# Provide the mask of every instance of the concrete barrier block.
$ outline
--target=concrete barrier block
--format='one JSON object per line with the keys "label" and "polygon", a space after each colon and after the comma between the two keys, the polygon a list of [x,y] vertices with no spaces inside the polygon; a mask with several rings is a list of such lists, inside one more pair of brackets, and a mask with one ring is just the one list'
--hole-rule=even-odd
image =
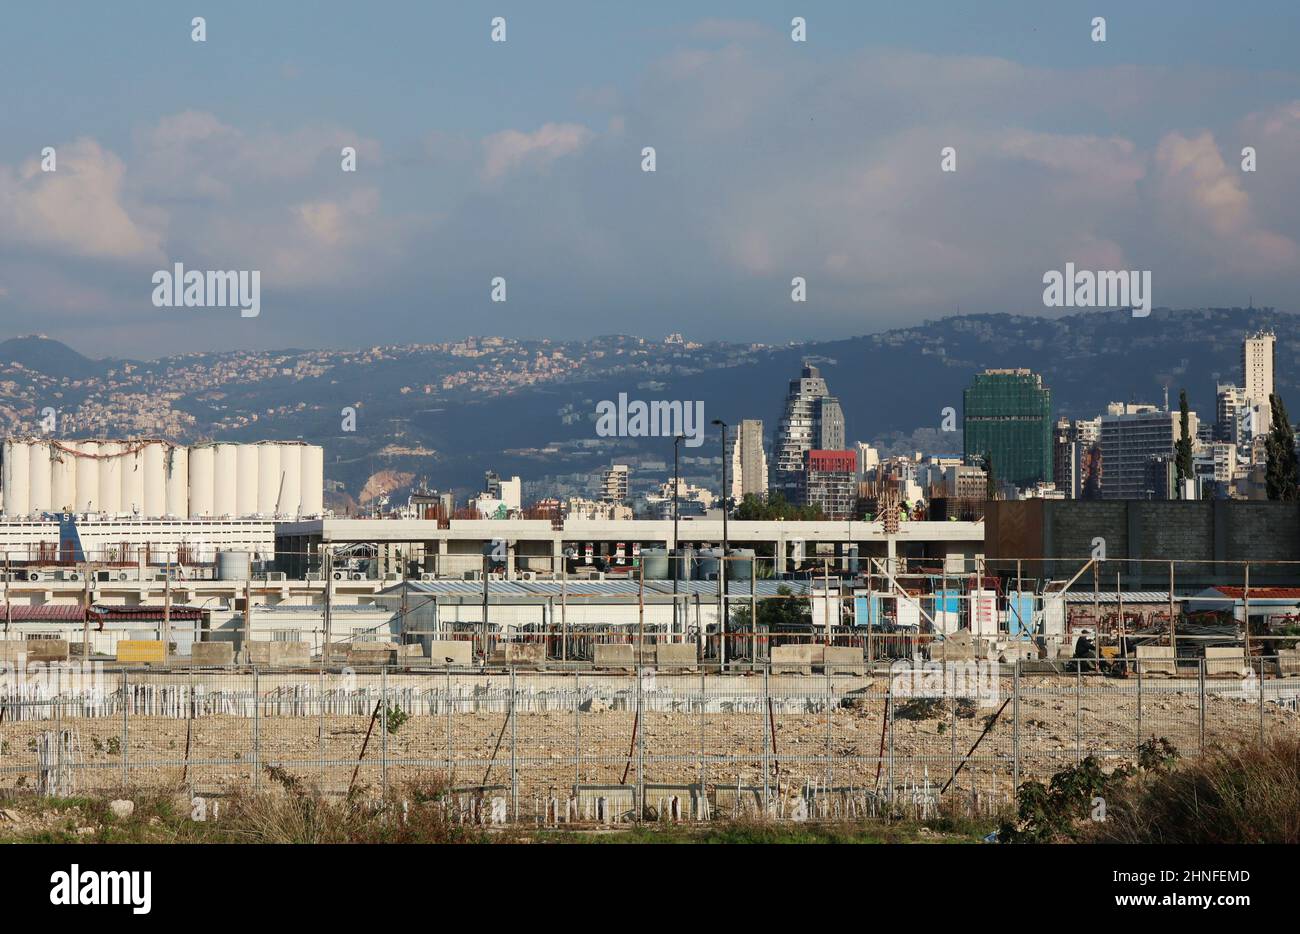
{"label": "concrete barrier block", "polygon": [[431,663],[436,666],[442,666],[447,665],[467,667],[473,665],[473,643],[467,640],[433,640],[430,644],[430,655]]}
{"label": "concrete barrier block", "polygon": [[260,666],[271,666],[271,648],[274,643],[267,641],[247,641],[245,645],[245,653],[248,664]]}
{"label": "concrete barrier block", "polygon": [[270,642],[270,665],[276,667],[309,667],[312,663],[310,642],[302,641]]}
{"label": "concrete barrier block", "polygon": [[1205,654],[1206,676],[1224,676],[1241,677],[1246,666],[1246,662],[1244,649],[1239,647],[1206,647]]}
{"label": "concrete barrier block", "polygon": [[861,648],[852,646],[823,646],[823,667],[827,674],[847,674],[860,675],[865,672],[865,659]]}
{"label": "concrete barrier block", "polygon": [[394,652],[393,648],[383,643],[358,643],[351,646],[347,653],[347,664],[351,666],[359,666],[363,667],[388,665],[394,662]]}
{"label": "concrete barrier block", "polygon": [[1136,657],[1138,664],[1138,669],[1143,676],[1157,674],[1173,676],[1177,673],[1173,646],[1142,645],[1136,647]]}
{"label": "concrete barrier block", "polygon": [[508,642],[499,645],[497,650],[494,654],[494,661],[498,656],[505,664],[543,667],[546,662],[546,647],[544,642]]}
{"label": "concrete barrier block", "polygon": [[1282,675],[1300,674],[1300,649],[1293,648],[1291,649],[1279,649],[1277,653],[1279,673]]}
{"label": "concrete barrier block", "polygon": [[792,673],[811,674],[813,665],[823,663],[822,645],[800,644],[788,644],[771,648],[771,673]]}
{"label": "concrete barrier block", "polygon": [[20,655],[26,655],[26,640],[0,640],[0,661],[17,661]]}
{"label": "concrete barrier block", "polygon": [[232,664],[234,660],[234,644],[227,641],[194,642],[191,647],[191,664],[198,666],[227,666]]}
{"label": "concrete barrier block", "polygon": [[593,667],[599,669],[622,669],[631,670],[635,668],[634,652],[632,644],[598,644],[594,646]]}
{"label": "concrete barrier block", "polygon": [[693,670],[698,668],[697,650],[694,643],[660,643],[655,646],[655,664],[658,669],[673,668],[679,668]]}

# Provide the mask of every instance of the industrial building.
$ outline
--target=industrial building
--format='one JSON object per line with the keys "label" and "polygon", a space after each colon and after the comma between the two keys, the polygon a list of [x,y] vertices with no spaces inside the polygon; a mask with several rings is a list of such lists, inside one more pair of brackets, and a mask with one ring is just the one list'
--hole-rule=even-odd
{"label": "industrial building", "polygon": [[297,518],[323,514],[323,448],[299,442],[268,441],[251,444],[215,443],[184,446],[157,439],[98,440],[65,440],[42,438],[8,438],[0,451],[0,512],[5,518],[18,519],[57,513],[148,519]]}

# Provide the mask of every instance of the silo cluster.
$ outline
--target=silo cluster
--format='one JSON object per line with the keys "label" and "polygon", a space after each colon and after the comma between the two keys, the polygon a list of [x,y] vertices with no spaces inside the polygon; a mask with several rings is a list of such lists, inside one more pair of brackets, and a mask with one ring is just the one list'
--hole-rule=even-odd
{"label": "silo cluster", "polygon": [[9,438],[0,450],[0,492],[3,496],[3,516],[15,518],[67,512],[155,518],[296,517],[322,514],[323,508],[323,448],[298,442],[264,442],[253,444],[214,443],[185,447],[154,439],[69,441],[34,438]]}

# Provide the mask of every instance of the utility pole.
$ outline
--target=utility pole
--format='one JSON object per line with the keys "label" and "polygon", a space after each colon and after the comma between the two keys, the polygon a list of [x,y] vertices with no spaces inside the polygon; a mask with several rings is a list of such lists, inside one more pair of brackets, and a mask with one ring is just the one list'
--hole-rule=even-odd
{"label": "utility pole", "polygon": [[727,597],[727,561],[729,549],[728,527],[727,450],[727,425],[722,419],[714,419],[712,423],[720,427],[722,452],[722,511],[723,535],[722,554],[720,564],[720,649],[719,653],[720,665],[725,667],[726,661]]}
{"label": "utility pole", "polygon": [[[674,439],[674,472],[673,495],[673,537],[671,554],[672,558],[671,565],[673,581],[673,631],[677,630],[679,608],[678,603],[678,594],[680,571],[680,550],[678,534],[679,506],[679,487],[680,483],[679,462],[680,443],[683,439],[684,435],[676,435]],[[684,634],[685,625],[682,629]]]}

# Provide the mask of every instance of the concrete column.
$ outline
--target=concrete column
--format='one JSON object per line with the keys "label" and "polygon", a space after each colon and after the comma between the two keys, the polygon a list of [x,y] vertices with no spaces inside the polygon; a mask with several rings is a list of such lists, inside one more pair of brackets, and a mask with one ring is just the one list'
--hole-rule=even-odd
{"label": "concrete column", "polygon": [[507,540],[506,580],[514,580],[516,577],[516,540]]}
{"label": "concrete column", "polygon": [[554,574],[558,575],[562,574],[564,570],[563,547],[563,541],[561,536],[556,535],[551,538],[551,548],[552,570]]}

